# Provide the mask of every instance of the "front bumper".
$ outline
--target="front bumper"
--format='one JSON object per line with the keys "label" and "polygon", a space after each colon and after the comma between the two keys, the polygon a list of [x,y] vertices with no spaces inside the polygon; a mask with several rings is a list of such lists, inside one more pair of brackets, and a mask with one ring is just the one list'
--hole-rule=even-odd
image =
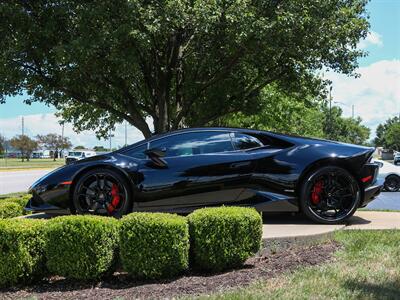
{"label": "front bumper", "polygon": [[366,206],[372,201],[381,193],[383,186],[381,185],[374,185],[367,187],[364,191],[364,195],[363,200],[360,206],[360,207],[364,207]]}

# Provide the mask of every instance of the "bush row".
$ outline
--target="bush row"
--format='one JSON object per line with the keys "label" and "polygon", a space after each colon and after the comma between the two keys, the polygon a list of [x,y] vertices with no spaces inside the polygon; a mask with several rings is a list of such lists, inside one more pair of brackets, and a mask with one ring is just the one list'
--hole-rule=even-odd
{"label": "bush row", "polygon": [[84,280],[96,279],[114,272],[119,264],[133,277],[143,279],[154,279],[178,275],[189,268],[189,260],[192,268],[207,271],[219,271],[240,265],[249,257],[258,251],[260,246],[262,225],[261,217],[254,209],[233,207],[199,209],[187,217],[160,213],[133,213],[119,220],[96,216],[68,216],[55,218],[47,221],[22,219],[0,220],[0,286],[4,286],[33,281],[46,275],[53,274],[75,279]]}
{"label": "bush row", "polygon": [[21,195],[23,196],[18,196],[1,199],[0,200],[0,219],[5,219],[12,218],[20,216],[27,214],[24,209],[30,197],[30,195]]}

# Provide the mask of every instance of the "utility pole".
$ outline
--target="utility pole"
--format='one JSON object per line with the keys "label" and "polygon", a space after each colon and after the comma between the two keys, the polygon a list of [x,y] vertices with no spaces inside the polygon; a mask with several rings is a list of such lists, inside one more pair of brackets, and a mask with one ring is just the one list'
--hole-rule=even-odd
{"label": "utility pole", "polygon": [[127,146],[127,121],[125,121],[125,146]]}
{"label": "utility pole", "polygon": [[109,149],[111,153],[112,150],[112,132],[110,127],[109,132]]}
{"label": "utility pole", "polygon": [[354,120],[354,103],[352,106],[352,117]]}
{"label": "utility pole", "polygon": [[[64,145],[64,129],[65,125],[64,121],[62,121],[62,142]],[[60,156],[60,158],[63,158],[64,156],[64,149],[61,149]]]}
{"label": "utility pole", "polygon": [[22,115],[22,136],[24,136],[24,118]]}
{"label": "utility pole", "polygon": [[330,85],[329,92],[329,128],[328,126],[329,130],[328,137],[331,138],[332,134],[332,98],[331,94],[332,90],[332,85]]}

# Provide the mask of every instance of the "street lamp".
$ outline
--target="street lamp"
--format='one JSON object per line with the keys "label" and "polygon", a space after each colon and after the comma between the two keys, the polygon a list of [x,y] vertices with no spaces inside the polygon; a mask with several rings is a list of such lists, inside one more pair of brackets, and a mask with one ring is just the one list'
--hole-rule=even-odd
{"label": "street lamp", "polygon": [[332,90],[332,85],[330,85],[329,90],[329,136],[330,139],[332,135],[332,98],[331,94]]}

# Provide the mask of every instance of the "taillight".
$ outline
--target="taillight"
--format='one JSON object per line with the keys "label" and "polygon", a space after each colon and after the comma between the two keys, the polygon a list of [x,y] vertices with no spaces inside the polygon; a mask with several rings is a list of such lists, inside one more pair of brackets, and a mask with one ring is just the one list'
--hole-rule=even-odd
{"label": "taillight", "polygon": [[371,175],[361,178],[361,181],[364,183],[366,183],[372,180],[373,177],[374,176]]}

